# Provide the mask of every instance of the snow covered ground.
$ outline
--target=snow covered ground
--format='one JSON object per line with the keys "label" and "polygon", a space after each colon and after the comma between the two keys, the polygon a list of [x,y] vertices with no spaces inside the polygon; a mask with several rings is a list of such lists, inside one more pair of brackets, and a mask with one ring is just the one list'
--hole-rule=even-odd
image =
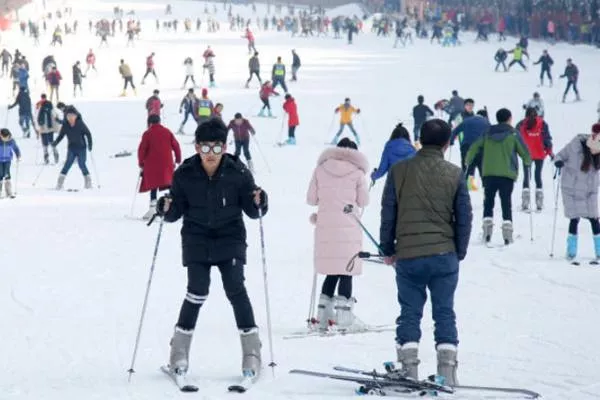
{"label": "snow covered ground", "polygon": [[[474,43],[471,34],[463,34],[464,46],[447,49],[420,40],[407,48],[392,49],[393,39],[360,34],[351,47],[344,40],[291,38],[285,33],[254,31],[265,77],[279,54],[289,64],[293,47],[303,59],[298,81],[289,87],[299,103],[298,147],[274,148],[282,133],[281,99],[273,101],[278,119],[254,119],[260,105],[256,81],[249,90],[242,87],[247,75],[247,48],[240,31],[229,32],[220,3],[221,33],[172,33],[155,32],[154,19],[163,18],[164,4],[140,1],[118,2],[92,0],[71,3],[80,21],[80,34],[66,37],[64,48],[49,49],[50,35],[42,36],[42,47],[36,48],[16,31],[3,35],[3,43],[12,53],[17,46],[31,62],[32,101],[36,102],[43,89],[41,59],[53,53],[64,76],[62,96],[77,106],[94,135],[96,171],[89,162],[96,189],[74,193],[53,191],[60,166],[41,167],[41,151],[36,140],[22,140],[15,109],[6,116],[23,152],[16,200],[0,200],[2,235],[0,271],[0,305],[2,324],[0,339],[0,399],[72,400],[89,399],[173,399],[181,396],[157,369],[168,359],[169,340],[185,290],[185,273],[181,266],[179,223],[166,226],[163,234],[133,383],[126,380],[157,229],[123,217],[129,212],[138,171],[135,158],[109,158],[123,149],[135,152],[145,125],[144,101],[158,87],[165,105],[165,124],[175,131],[178,127],[184,57],[192,56],[201,77],[200,55],[208,44],[215,50],[218,88],[208,90],[213,101],[224,103],[226,121],[237,111],[250,118],[271,171],[253,144],[258,183],[270,193],[270,211],[265,220],[266,245],[273,323],[276,375],[265,369],[263,380],[245,396],[255,399],[351,398],[353,384],[287,375],[292,367],[326,371],[338,364],[369,369],[395,358],[394,332],[283,341],[283,335],[302,329],[307,313],[312,277],[312,227],[307,220],[312,210],[305,203],[305,192],[317,158],[338,127],[332,110],[348,96],[363,111],[355,121],[363,142],[362,149],[375,167],[382,148],[397,121],[411,122],[410,113],[419,93],[424,95],[429,106],[455,89],[476,101],[476,110],[487,104],[491,117],[499,107],[509,107],[517,119],[522,116],[521,105],[538,89],[546,103],[546,115],[558,151],[577,132],[587,132],[595,120],[600,82],[597,71],[600,53],[591,47],[559,44],[549,49],[555,61],[555,87],[536,89],[538,69],[494,73],[493,56],[498,43]],[[456,304],[460,341],[460,383],[526,387],[542,393],[546,399],[599,399],[596,373],[600,352],[597,342],[600,271],[585,264],[574,268],[562,259],[568,221],[559,213],[555,261],[549,258],[553,212],[552,168],[547,164],[544,172],[546,209],[533,217],[533,243],[530,239],[529,215],[515,211],[515,229],[520,238],[507,249],[487,249],[479,243],[482,207],[482,192],[471,194],[476,217],[469,255],[462,265]],[[215,272],[210,298],[201,311],[192,349],[191,377],[202,389],[190,398],[219,399],[229,396],[224,390],[240,370],[240,344],[232,313]],[[399,312],[392,268],[367,264],[364,275],[355,281],[356,314],[369,324],[392,324]],[[97,49],[99,39],[87,33],[87,18],[110,17],[115,5],[135,10],[142,21],[142,38],[133,49],[125,48],[126,36],[110,37],[110,49]],[[249,241],[247,283],[262,333],[264,363],[269,363],[258,223],[248,220]],[[148,53],[155,52],[159,86],[150,78],[135,97],[118,98],[122,85],[117,69],[121,57],[132,66],[136,83],[140,82]],[[89,47],[96,50],[99,74],[90,73],[84,83],[85,97],[72,99],[70,66],[78,59],[83,63]],[[560,104],[564,82],[557,78],[569,56],[580,67],[582,103]],[[426,309],[421,350],[422,375],[435,371],[431,315]],[[371,203],[364,215],[364,223],[377,234],[382,181],[371,192]],[[204,2],[171,1],[175,18],[203,16]],[[581,223],[581,254],[592,256],[592,240],[587,223]],[[75,165],[67,178],[66,188],[81,188],[84,181]],[[0,83],[2,108],[10,101],[9,80]],[[192,135],[179,138],[186,156],[193,154]],[[145,194],[136,199],[136,215],[145,212],[148,200]],[[535,59],[546,45],[534,41],[529,48]],[[252,16],[250,7],[234,6],[234,13]],[[499,240],[499,210],[497,206],[495,242]],[[452,150],[452,161],[459,163],[458,150]],[[515,190],[513,201],[520,199],[520,189]],[[264,16],[266,8],[259,5],[259,16]],[[31,185],[41,170],[37,186]],[[373,250],[366,239],[365,250]]]}

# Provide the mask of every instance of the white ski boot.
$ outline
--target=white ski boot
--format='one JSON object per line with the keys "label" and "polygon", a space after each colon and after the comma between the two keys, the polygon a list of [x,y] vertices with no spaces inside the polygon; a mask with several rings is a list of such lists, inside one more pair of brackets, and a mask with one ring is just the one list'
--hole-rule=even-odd
{"label": "white ski boot", "polygon": [[189,367],[189,354],[194,331],[188,331],[178,327],[176,327],[172,338],[170,344],[169,370],[175,374],[182,373],[186,373]]}
{"label": "white ski boot", "polygon": [[543,209],[543,205],[544,197],[543,189],[536,189],[535,196],[536,207],[537,211],[541,211]]}
{"label": "white ski boot", "polygon": [[454,387],[458,385],[457,374],[457,346],[450,344],[441,344],[437,346],[437,375],[445,377],[445,385]]}
{"label": "white ski boot", "polygon": [[86,175],[85,177],[84,175],[84,188],[87,189],[92,189],[92,181],[90,175]]}
{"label": "white ski boot", "polygon": [[257,378],[260,373],[262,364],[261,357],[261,349],[262,345],[259,337],[258,328],[250,328],[252,329],[241,330],[240,335],[242,350],[242,371],[244,376],[248,376],[250,370],[252,378]]}
{"label": "white ski boot", "polygon": [[336,327],[340,331],[357,331],[365,328],[365,324],[353,314],[353,309],[356,299],[352,297],[350,299],[343,296],[334,296],[334,308],[336,313],[335,320]]}
{"label": "white ski boot", "polygon": [[483,231],[483,239],[485,243],[489,243],[491,240],[492,235],[493,231],[493,219],[489,217],[485,217],[483,220],[483,227],[482,225]]}
{"label": "white ski boot", "polygon": [[143,215],[142,219],[145,220],[150,220],[156,213],[157,200],[152,200],[150,201],[149,210]]}
{"label": "white ski boot", "polygon": [[522,211],[530,211],[530,189],[528,188],[524,188],[522,192],[522,203],[521,207]]}
{"label": "white ski boot", "polygon": [[[5,180],[5,188],[6,196],[9,198],[15,198],[14,194],[12,191],[12,184],[10,180]],[[1,187],[0,189],[1,191]]]}
{"label": "white ski boot", "polygon": [[503,221],[502,226],[502,233],[505,245],[507,245],[511,243],[513,243],[513,226],[512,221]]}
{"label": "white ski boot", "polygon": [[62,174],[60,174],[58,178],[57,183],[56,190],[62,190],[64,186],[64,182],[66,178],[66,175]]}
{"label": "white ski boot", "polygon": [[254,166],[252,160],[247,160],[248,169],[249,169],[252,174],[255,174],[255,171]]}
{"label": "white ski boot", "polygon": [[327,331],[335,322],[335,318],[333,300],[332,298],[326,295],[321,293],[319,299],[316,321],[313,321],[319,331]]}
{"label": "white ski boot", "polygon": [[407,377],[413,379],[418,380],[418,368],[420,361],[418,358],[418,349],[419,343],[415,342],[410,342],[403,345],[397,344],[396,347],[397,356],[397,360],[401,365],[403,374]]}

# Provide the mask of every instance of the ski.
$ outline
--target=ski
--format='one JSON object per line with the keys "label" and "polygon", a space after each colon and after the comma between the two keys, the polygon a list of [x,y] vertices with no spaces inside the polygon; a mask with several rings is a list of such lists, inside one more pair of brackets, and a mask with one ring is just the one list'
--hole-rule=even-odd
{"label": "ski", "polygon": [[197,386],[187,383],[187,381],[185,373],[175,373],[170,370],[168,366],[161,366],[161,371],[166,374],[179,389],[182,393],[183,392],[189,393],[196,392],[200,389]]}
{"label": "ski", "polygon": [[239,383],[228,386],[228,391],[238,393],[244,393],[252,387],[258,377],[253,370],[245,370],[243,374]]}
{"label": "ski", "polygon": [[[595,266],[600,265],[600,260],[596,259],[593,259],[588,261],[588,265],[590,265]],[[581,261],[577,259],[572,259],[574,260],[569,260],[570,264],[574,266],[579,266],[581,265]]]}
{"label": "ski", "polygon": [[305,330],[307,331],[300,331],[291,333],[283,337],[285,339],[294,339],[310,337],[325,337],[342,336],[358,334],[371,333],[376,333],[392,331],[396,329],[396,325],[370,325],[359,329],[351,330],[335,330],[321,331],[310,329]]}
{"label": "ski", "polygon": [[256,115],[256,117],[261,118],[268,118],[275,119],[278,117],[276,116],[270,116],[260,115]]}

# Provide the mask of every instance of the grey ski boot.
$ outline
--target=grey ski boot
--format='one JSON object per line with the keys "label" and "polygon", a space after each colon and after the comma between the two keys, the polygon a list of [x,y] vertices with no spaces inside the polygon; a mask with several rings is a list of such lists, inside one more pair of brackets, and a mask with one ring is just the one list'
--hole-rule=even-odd
{"label": "grey ski boot", "polygon": [[507,245],[511,243],[513,243],[513,226],[512,221],[503,221],[502,226],[502,233],[505,245]]}
{"label": "grey ski boot", "polygon": [[335,323],[338,330],[343,331],[357,331],[364,328],[364,323],[354,315],[353,310],[356,301],[355,297],[347,298],[343,296],[335,296],[334,299],[335,319]]}
{"label": "grey ski boot", "polygon": [[528,188],[524,188],[522,192],[522,198],[521,209],[524,211],[529,211],[530,209],[530,189]]}
{"label": "grey ski boot", "polygon": [[536,189],[535,196],[536,207],[537,211],[541,211],[543,209],[543,205],[544,197],[543,189]]}
{"label": "grey ski boot", "polygon": [[483,227],[482,225],[483,231],[483,239],[485,243],[487,243],[491,241],[491,239],[493,231],[493,219],[489,217],[485,217],[483,220]]}
{"label": "grey ski boot", "polygon": [[84,185],[85,189],[92,189],[92,181],[90,175],[85,175],[84,178]]}
{"label": "grey ski boot", "polygon": [[154,216],[156,212],[157,200],[152,200],[150,201],[149,210],[143,215],[142,219],[145,220],[149,220]]}
{"label": "grey ski boot", "polygon": [[2,198],[3,181],[1,178],[0,181],[0,198]]}
{"label": "grey ski boot", "polygon": [[258,328],[253,328],[240,331],[241,344],[242,348],[242,372],[244,376],[248,376],[250,371],[253,378],[258,378],[260,373],[262,364],[261,357],[261,349],[262,345],[259,337]]}
{"label": "grey ski boot", "polygon": [[420,360],[418,358],[418,348],[419,344],[416,342],[410,342],[403,345],[398,344],[396,345],[397,357],[398,362],[401,363],[402,371],[405,376],[413,379],[418,380],[418,365],[420,364]]}
{"label": "grey ski boot", "polygon": [[458,385],[457,374],[457,368],[458,364],[457,359],[457,346],[450,344],[441,344],[437,346],[437,375],[445,377],[445,385],[454,387]]}
{"label": "grey ski boot", "polygon": [[10,180],[5,180],[5,188],[6,196],[9,198],[14,198],[14,195],[12,191],[12,184]]}
{"label": "grey ski boot", "polygon": [[66,178],[66,175],[62,174],[60,174],[58,178],[56,189],[57,190],[62,190],[64,186],[64,182]]}
{"label": "grey ski boot", "polygon": [[255,174],[254,166],[252,160],[247,160],[248,169],[249,169],[252,174]]}
{"label": "grey ski boot", "polygon": [[56,148],[54,146],[52,150],[53,151],[53,155],[55,164],[58,164],[59,160],[59,154]]}
{"label": "grey ski boot", "polygon": [[169,368],[171,372],[176,373],[181,372],[186,373],[189,367],[189,354],[194,331],[188,331],[178,327],[176,327],[170,343],[170,347]]}
{"label": "grey ski boot", "polygon": [[327,331],[331,325],[333,325],[335,321],[334,306],[332,298],[326,295],[321,293],[319,298],[319,302],[317,308],[317,315],[315,323],[318,324],[318,331]]}

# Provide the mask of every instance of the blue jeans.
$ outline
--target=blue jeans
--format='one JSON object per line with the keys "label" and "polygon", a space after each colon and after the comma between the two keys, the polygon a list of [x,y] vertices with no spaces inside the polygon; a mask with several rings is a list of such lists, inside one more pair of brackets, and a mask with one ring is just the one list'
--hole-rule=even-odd
{"label": "blue jeans", "polygon": [[251,160],[251,155],[249,149],[249,139],[245,140],[235,140],[235,150],[234,155],[238,157],[239,157],[242,151],[246,160]]}
{"label": "blue jeans", "polygon": [[288,92],[287,86],[285,82],[285,78],[274,77],[273,80],[273,87],[272,85],[273,90],[277,88],[278,84],[279,86],[280,84],[286,93]]}
{"label": "blue jeans", "polygon": [[398,301],[401,307],[401,313],[397,319],[396,342],[401,345],[411,342],[419,342],[421,337],[420,323],[423,315],[423,311],[427,298],[426,288],[430,290],[432,307],[432,316],[435,323],[434,336],[436,345],[441,344],[458,344],[458,337],[456,325],[456,316],[454,310],[454,295],[457,287],[459,266],[458,259],[455,253],[447,253],[445,254],[409,259],[401,259],[396,262],[396,280],[398,292]]}
{"label": "blue jeans", "polygon": [[194,118],[192,111],[185,111],[183,122],[182,121],[181,125],[184,126],[188,120],[188,117],[191,116]]}
{"label": "blue jeans", "polygon": [[75,149],[69,148],[67,153],[67,157],[64,165],[61,171],[61,175],[66,175],[72,166],[76,159],[79,167],[83,175],[84,176],[88,176],[89,172],[86,165],[86,160],[87,152],[85,148],[79,149]]}
{"label": "blue jeans", "polygon": [[19,124],[24,132],[26,132],[30,130],[30,125],[32,122],[31,115],[29,114],[19,114]]}
{"label": "blue jeans", "polygon": [[340,127],[337,133],[336,132],[336,137],[339,137],[342,133],[346,125],[347,126],[348,126],[351,131],[356,138],[358,138],[358,134],[354,128],[352,122],[345,124],[344,123],[340,123]]}

